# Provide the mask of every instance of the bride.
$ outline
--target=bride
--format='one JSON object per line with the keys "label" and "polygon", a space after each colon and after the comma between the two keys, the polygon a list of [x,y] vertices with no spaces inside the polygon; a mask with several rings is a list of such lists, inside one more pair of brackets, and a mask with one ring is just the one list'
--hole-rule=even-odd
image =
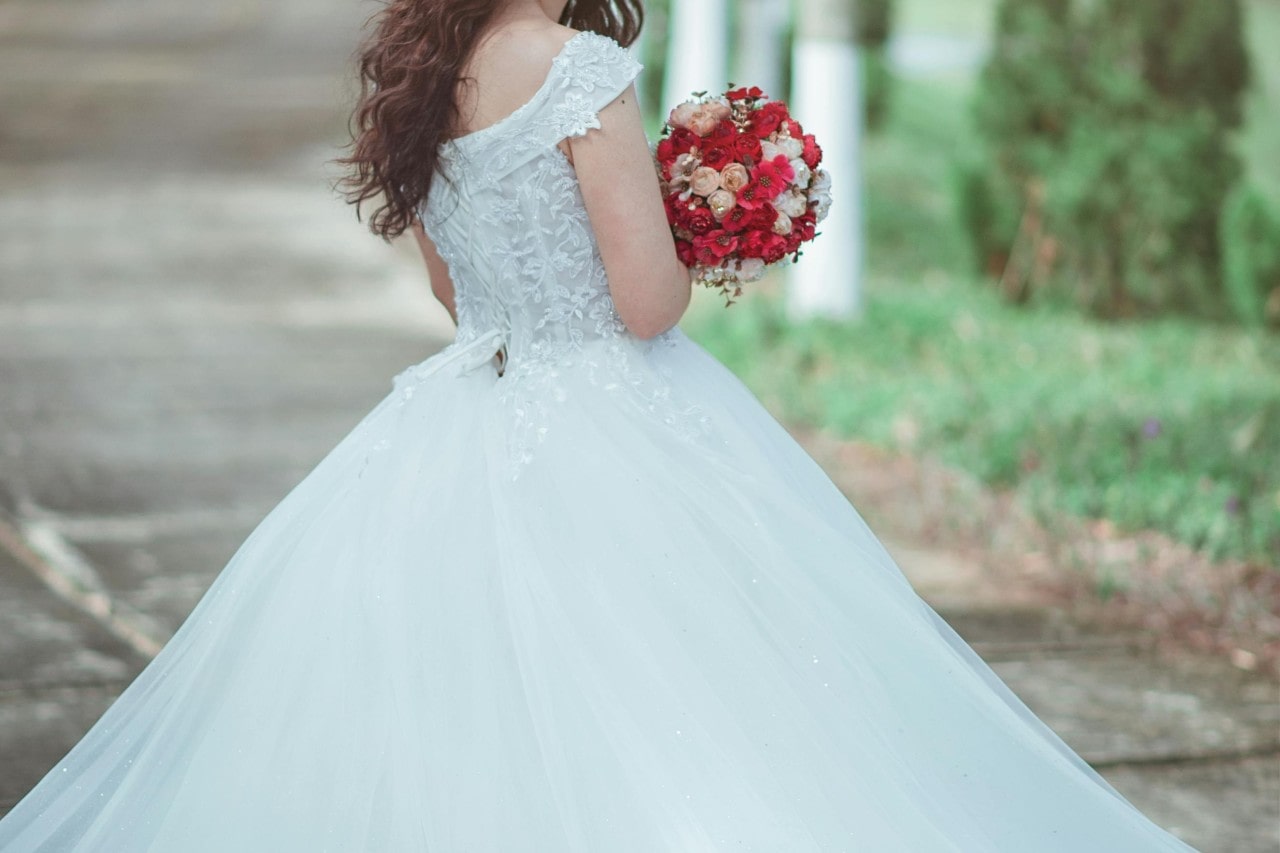
{"label": "bride", "polygon": [[1036,718],[921,599],[840,492],[733,376],[675,327],[690,298],[690,272],[676,260],[632,84],[640,68],[626,50],[642,22],[638,0],[391,0],[361,60],[365,84],[349,166],[354,201],[383,200],[370,222],[379,235],[417,234],[436,294],[458,321],[457,342],[395,378],[394,389],[253,531],[167,646],[73,750],[0,824],[3,851],[76,851],[646,853],[661,851],[983,851],[1088,853],[1190,850],[1137,811]]}

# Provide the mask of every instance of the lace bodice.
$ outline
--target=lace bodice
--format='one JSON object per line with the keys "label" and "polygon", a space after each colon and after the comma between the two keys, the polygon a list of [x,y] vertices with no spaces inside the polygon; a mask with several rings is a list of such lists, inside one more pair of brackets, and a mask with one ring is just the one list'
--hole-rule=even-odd
{"label": "lace bodice", "polygon": [[[628,87],[643,67],[613,39],[590,32],[579,32],[563,45],[542,85],[528,102],[494,125],[447,142],[441,149],[440,171],[418,216],[448,267],[454,284],[459,329],[456,346],[472,345],[484,362],[501,345],[508,354],[501,389],[517,420],[513,455],[526,462],[547,430],[548,406],[564,397],[566,384],[557,380],[569,371],[589,376],[598,387],[623,392],[650,414],[688,435],[702,431],[706,421],[696,406],[673,401],[660,365],[648,356],[657,348],[674,346],[681,334],[676,329],[646,342],[628,333],[610,298],[607,277],[573,167],[558,144],[600,127],[598,113]],[[407,396],[413,394],[413,369],[396,380]]]}
{"label": "lace bodice", "polygon": [[459,325],[458,340],[463,343],[493,329],[505,334],[513,369],[543,351],[576,346],[592,338],[612,338],[625,332],[608,293],[606,276],[572,167],[557,143],[599,127],[598,112],[629,85],[643,67],[611,38],[584,31],[572,37],[557,56],[544,83],[527,103],[494,125],[446,143],[441,152],[441,171],[420,214],[425,227],[450,269],[454,283]]}

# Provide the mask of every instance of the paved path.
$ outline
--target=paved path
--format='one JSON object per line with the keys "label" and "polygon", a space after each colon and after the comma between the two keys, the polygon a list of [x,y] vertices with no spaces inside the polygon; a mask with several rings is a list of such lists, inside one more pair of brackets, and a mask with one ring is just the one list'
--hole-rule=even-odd
{"label": "paved path", "polygon": [[[359,15],[353,5],[332,0],[200,4],[192,0],[11,0],[0,8],[0,401],[0,813],[11,806],[84,731],[173,631],[249,530],[382,395],[392,374],[445,342],[447,325],[428,297],[415,257],[370,238],[329,191],[325,163],[343,137],[344,68]],[[900,534],[890,544],[917,585],[1035,709],[1147,811],[1205,851],[1275,851],[1280,845],[1280,720],[1274,687],[1217,665],[1157,664],[1137,651],[1132,637],[1097,636],[1033,597],[1016,601],[982,562],[922,548]],[[849,465],[817,439],[809,445],[856,499],[875,499]]]}

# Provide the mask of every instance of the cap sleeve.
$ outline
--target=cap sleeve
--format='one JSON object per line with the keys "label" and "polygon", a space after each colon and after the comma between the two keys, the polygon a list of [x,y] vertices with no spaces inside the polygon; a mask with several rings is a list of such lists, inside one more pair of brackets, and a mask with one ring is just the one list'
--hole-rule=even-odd
{"label": "cap sleeve", "polygon": [[530,102],[492,130],[479,132],[461,140],[462,146],[454,150],[474,163],[483,165],[484,180],[494,183],[536,157],[547,153],[564,139],[581,136],[600,127],[599,112],[627,89],[643,67],[628,51],[611,38],[584,30],[574,35],[555,58],[544,84]]}
{"label": "cap sleeve", "polygon": [[590,32],[582,32],[573,37],[554,61],[554,81],[547,124],[545,128],[546,141],[553,145],[563,139],[585,135],[591,129],[600,128],[599,112],[626,90],[644,67],[629,52],[609,37]]}

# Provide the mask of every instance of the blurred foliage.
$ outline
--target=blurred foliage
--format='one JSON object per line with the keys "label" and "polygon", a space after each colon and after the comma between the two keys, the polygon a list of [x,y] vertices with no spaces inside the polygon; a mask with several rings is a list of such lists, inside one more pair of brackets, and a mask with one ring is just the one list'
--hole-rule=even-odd
{"label": "blurred foliage", "polygon": [[982,73],[975,102],[975,119],[983,144],[957,180],[960,216],[984,271],[998,275],[1003,296],[1019,304],[1037,298],[1078,304],[1101,316],[1116,317],[1171,311],[1216,318],[1231,317],[1233,303],[1224,286],[1225,243],[1235,239],[1221,224],[1228,196],[1243,171],[1230,137],[1240,123],[1249,70],[1239,0],[1000,0],[992,55]]}
{"label": "blurred foliage", "polygon": [[899,287],[896,281],[876,279],[864,321],[852,335],[847,325],[825,321],[787,323],[779,300],[760,292],[727,310],[701,300],[684,327],[737,374],[781,417],[910,452],[933,454],[998,486],[1015,488],[1048,518],[1058,512],[1109,519],[1127,529],[1157,529],[1218,557],[1240,557],[1280,565],[1280,342],[1264,335],[1175,319],[1103,326],[1054,305],[1015,309],[987,290],[940,278],[927,286]]}
{"label": "blurred foliage", "polygon": [[1173,317],[1142,322],[1099,322],[1048,300],[1015,308],[964,273],[970,254],[951,190],[958,166],[978,144],[968,109],[970,82],[951,76],[899,80],[883,133],[868,138],[864,149],[869,268],[866,317],[859,324],[789,323],[775,294],[753,293],[728,310],[703,293],[682,326],[741,376],[779,417],[911,453],[937,455],[993,484],[1011,488],[1047,519],[1061,513],[1107,517],[1128,529],[1153,528],[1219,556],[1240,556],[1280,566],[1280,340],[1255,331]]}

